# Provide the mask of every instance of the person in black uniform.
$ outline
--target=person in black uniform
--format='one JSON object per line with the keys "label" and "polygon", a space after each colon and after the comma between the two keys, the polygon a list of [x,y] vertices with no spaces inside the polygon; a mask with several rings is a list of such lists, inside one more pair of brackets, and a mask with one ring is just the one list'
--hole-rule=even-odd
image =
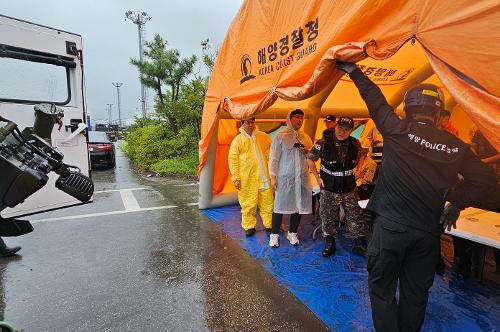
{"label": "person in black uniform", "polygon": [[[347,73],[355,84],[368,107],[369,113],[384,138],[384,157],[381,164],[377,183],[367,208],[375,214],[374,232],[367,251],[368,280],[373,322],[377,331],[419,331],[424,320],[429,288],[432,286],[440,252],[440,237],[443,227],[450,229],[455,226],[461,210],[480,201],[494,190],[491,184],[495,183],[494,174],[471,152],[470,147],[454,136],[435,127],[436,116],[443,108],[444,101],[441,93],[436,86],[429,84],[420,85],[408,90],[404,98],[405,120],[398,118],[378,87],[353,63],[337,61],[337,67]],[[394,298],[399,279],[399,303]],[[462,174],[464,180],[457,184],[457,174]]]}
{"label": "person in black uniform", "polygon": [[354,128],[354,119],[347,117],[341,117],[336,124],[334,132],[325,130],[323,139],[318,141],[306,157],[314,161],[321,159],[320,174],[324,186],[321,190],[320,203],[320,213],[323,235],[326,245],[322,253],[323,257],[329,257],[336,251],[335,242],[336,229],[335,224],[338,219],[340,203],[344,209],[349,233],[356,239],[352,250],[355,254],[364,256],[366,251],[366,229],[363,217],[363,210],[358,206],[359,197],[357,193],[354,172],[359,160],[364,153],[357,139],[350,135]]}
{"label": "person in black uniform", "polygon": [[336,124],[336,119],[335,115],[331,114],[329,114],[325,116],[325,120],[322,121],[325,123],[326,128],[324,132],[323,133],[327,130],[334,131]]}
{"label": "person in black uniform", "polygon": [[10,247],[9,248],[1,237],[0,238],[0,257],[7,257],[15,255],[21,248],[20,246]]}

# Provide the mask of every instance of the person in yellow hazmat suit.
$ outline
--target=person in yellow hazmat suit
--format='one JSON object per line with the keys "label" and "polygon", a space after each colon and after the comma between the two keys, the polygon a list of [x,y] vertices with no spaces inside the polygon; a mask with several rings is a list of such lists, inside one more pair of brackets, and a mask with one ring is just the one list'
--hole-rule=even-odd
{"label": "person in yellow hazmat suit", "polygon": [[271,187],[268,166],[269,154],[271,143],[271,138],[265,133],[258,130],[255,123],[255,117],[243,120],[239,131],[241,132],[233,140],[230,147],[228,158],[229,167],[232,181],[238,192],[238,199],[241,207],[242,219],[242,226],[247,236],[251,236],[255,234],[256,221],[256,209],[259,208],[259,212],[264,226],[268,232],[271,230],[274,195]]}

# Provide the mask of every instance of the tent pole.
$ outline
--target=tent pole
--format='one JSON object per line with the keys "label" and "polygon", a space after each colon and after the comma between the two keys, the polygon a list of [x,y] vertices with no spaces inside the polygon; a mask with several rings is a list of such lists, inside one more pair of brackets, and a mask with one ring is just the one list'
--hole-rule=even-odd
{"label": "tent pole", "polygon": [[207,159],[200,173],[199,188],[199,209],[211,208],[213,187],[214,171],[216,155],[216,150],[218,138],[219,119],[217,118],[215,123],[215,127],[214,132],[210,141],[208,149]]}
{"label": "tent pole", "polygon": [[321,116],[321,109],[324,103],[332,91],[339,80],[334,79],[321,91],[312,97],[308,104],[307,109],[307,119],[304,125],[304,130],[311,138],[314,142],[317,129],[318,121]]}
{"label": "tent pole", "polygon": [[400,88],[387,102],[395,109],[403,102],[404,96],[407,90],[412,87],[421,83],[427,79],[434,74],[434,73],[429,63],[418,70],[412,75],[410,77]]}

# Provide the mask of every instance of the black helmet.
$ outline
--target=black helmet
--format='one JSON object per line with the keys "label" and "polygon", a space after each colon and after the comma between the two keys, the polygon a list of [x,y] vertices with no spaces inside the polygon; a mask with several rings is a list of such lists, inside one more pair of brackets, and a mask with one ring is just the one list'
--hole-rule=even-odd
{"label": "black helmet", "polygon": [[409,89],[406,93],[404,99],[404,103],[403,107],[405,112],[409,111],[413,113],[435,113],[439,112],[444,109],[444,100],[443,95],[440,89],[436,86],[432,84],[422,84]]}

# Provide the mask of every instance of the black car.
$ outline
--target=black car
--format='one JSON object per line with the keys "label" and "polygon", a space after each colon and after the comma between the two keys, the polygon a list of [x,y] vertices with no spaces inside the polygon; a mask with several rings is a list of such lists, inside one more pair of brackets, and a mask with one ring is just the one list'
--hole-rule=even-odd
{"label": "black car", "polygon": [[88,147],[90,155],[92,165],[104,165],[109,168],[114,168],[116,164],[115,159],[115,148],[113,143],[109,139],[105,132],[91,131],[87,134],[89,134]]}

